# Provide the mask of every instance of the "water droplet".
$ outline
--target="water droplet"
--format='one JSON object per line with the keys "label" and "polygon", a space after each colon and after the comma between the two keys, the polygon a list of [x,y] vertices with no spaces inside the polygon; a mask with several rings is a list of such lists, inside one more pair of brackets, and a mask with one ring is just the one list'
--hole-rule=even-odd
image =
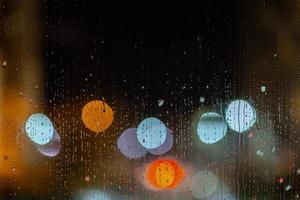
{"label": "water droplet", "polygon": [[292,186],[291,188],[291,185],[288,185],[285,187],[285,191],[287,191],[291,190]]}
{"label": "water droplet", "polygon": [[262,93],[266,92],[266,86],[261,86],[261,92],[264,92]]}
{"label": "water droplet", "polygon": [[158,106],[161,107],[164,105],[165,101],[161,99],[162,100],[158,100]]}
{"label": "water droplet", "polygon": [[283,180],[285,179],[281,178],[277,181],[281,184],[285,181]]}
{"label": "water droplet", "polygon": [[7,61],[3,61],[2,66],[4,68],[6,68],[8,63]]}
{"label": "water droplet", "polygon": [[200,103],[204,103],[205,102],[205,98],[204,97],[200,97]]}

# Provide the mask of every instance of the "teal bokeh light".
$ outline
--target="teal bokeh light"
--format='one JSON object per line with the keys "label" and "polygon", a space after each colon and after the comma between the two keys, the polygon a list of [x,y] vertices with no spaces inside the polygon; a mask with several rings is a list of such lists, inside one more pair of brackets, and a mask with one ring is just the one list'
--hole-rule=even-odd
{"label": "teal bokeh light", "polygon": [[208,112],[203,114],[200,119],[197,126],[197,133],[201,141],[207,144],[212,144],[217,142],[221,140],[226,135],[227,131],[227,126],[224,119],[223,118],[220,114],[212,112]]}
{"label": "teal bokeh light", "polygon": [[27,120],[26,122],[25,129],[27,135],[31,140],[37,144],[43,145],[49,143],[52,138],[54,134],[54,129],[53,125],[51,121],[46,115],[38,113],[34,114],[32,114]]}
{"label": "teal bokeh light", "polygon": [[137,138],[141,145],[148,149],[152,149],[156,148],[160,146],[165,142],[167,134],[167,129],[165,125],[160,120],[156,118],[151,117],[145,119],[138,125],[137,132]]}
{"label": "teal bokeh light", "polygon": [[235,100],[230,103],[225,112],[225,118],[228,125],[230,129],[239,133],[240,133],[244,132],[248,130],[255,124],[256,120],[256,112],[254,108],[247,101],[243,100]]}
{"label": "teal bokeh light", "polygon": [[191,187],[190,189],[192,193],[192,196],[196,199],[206,199],[208,198],[216,192],[218,188],[219,182],[218,178],[212,172],[205,170],[206,171],[201,171],[194,175],[191,181]]}
{"label": "teal bokeh light", "polygon": [[91,190],[86,190],[80,195],[76,198],[74,199],[79,200],[111,200],[111,198],[105,193],[96,189],[89,189]]}

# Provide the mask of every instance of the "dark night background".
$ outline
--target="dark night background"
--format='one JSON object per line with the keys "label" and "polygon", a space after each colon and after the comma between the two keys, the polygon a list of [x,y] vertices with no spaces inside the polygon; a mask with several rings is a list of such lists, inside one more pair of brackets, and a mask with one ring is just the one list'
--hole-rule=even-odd
{"label": "dark night background", "polygon": [[[299,79],[300,13],[300,3],[296,0],[278,1],[265,0],[183,1],[161,2],[105,2],[93,0],[43,0],[36,3],[40,32],[39,54],[43,78],[39,88],[42,99],[35,104],[35,111],[41,110],[50,116],[62,138],[63,147],[59,155],[53,160],[46,160],[34,155],[37,161],[27,167],[31,172],[43,168],[45,176],[32,178],[25,170],[26,178],[6,178],[0,182],[1,190],[0,198],[15,199],[71,199],[78,189],[84,187],[94,187],[114,192],[118,195],[135,199],[159,199],[158,194],[144,189],[136,178],[139,170],[156,157],[148,155],[137,161],[125,159],[116,149],[116,142],[122,131],[137,124],[146,117],[153,116],[162,119],[170,129],[174,131],[175,145],[168,155],[177,159],[194,170],[198,167],[208,169],[216,173],[236,199],[298,199],[299,172],[295,173],[299,168],[298,151],[300,109]],[[274,155],[259,160],[247,134],[228,134],[222,143],[216,147],[200,145],[192,133],[201,113],[211,111],[222,112],[226,103],[233,99],[247,99],[255,108],[260,119],[252,130],[254,134],[265,131],[264,126],[270,121],[275,134],[276,148]],[[81,109],[89,100],[102,99],[109,103],[115,112],[115,119],[111,128],[103,134],[90,134],[81,121]],[[0,28],[0,49],[8,50],[8,58],[18,60],[10,44],[17,40],[2,35],[4,31]],[[18,2],[0,0],[1,27]],[[8,68],[10,75],[5,78],[11,82],[15,79],[15,67]],[[262,138],[262,148],[268,145],[271,139]],[[16,90],[18,96],[26,97],[26,93]],[[261,93],[261,86],[267,86],[267,93]],[[159,99],[166,101],[162,107],[158,106]],[[180,193],[175,199],[188,197]],[[206,102],[200,102],[200,97],[204,97]],[[21,185],[25,179],[27,187]],[[291,190],[286,190],[286,186],[291,186]],[[278,182],[282,177],[283,183]],[[85,182],[87,176],[90,180]]]}
{"label": "dark night background", "polygon": [[[190,96],[195,96],[194,100],[198,102],[200,93],[215,93],[214,99],[224,99],[225,94],[223,87],[226,78],[227,82],[234,82],[232,73],[237,63],[234,57],[235,53],[238,49],[239,21],[238,14],[238,2],[230,1],[209,1],[201,3],[190,3],[178,2],[154,4],[150,3],[119,3],[108,5],[95,1],[74,1],[70,3],[48,2],[45,19],[48,24],[46,30],[48,37],[44,39],[47,44],[46,53],[48,81],[53,92],[49,91],[48,96],[53,96],[55,92],[61,90],[61,81],[67,85],[62,90],[69,99],[85,90],[89,93],[95,94],[93,86],[97,86],[97,91],[101,91],[101,95],[110,97],[112,84],[120,91],[128,93],[127,101],[131,102],[134,96],[148,94],[151,101],[170,96],[171,91],[179,91],[185,85],[193,86],[189,91]],[[58,76],[63,69],[64,76]],[[140,89],[144,84],[145,90]],[[232,90],[227,93],[236,93]],[[211,87],[208,91],[206,85]]]}

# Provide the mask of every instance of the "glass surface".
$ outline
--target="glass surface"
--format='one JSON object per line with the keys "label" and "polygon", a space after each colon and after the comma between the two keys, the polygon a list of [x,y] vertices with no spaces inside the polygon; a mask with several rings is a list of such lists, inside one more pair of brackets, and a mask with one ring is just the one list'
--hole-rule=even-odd
{"label": "glass surface", "polygon": [[296,0],[275,1],[259,0],[188,1],[156,2],[105,2],[94,0],[0,0],[0,200],[189,200],[201,199],[210,200],[295,200],[299,198],[300,160],[298,155],[300,134],[300,3]]}

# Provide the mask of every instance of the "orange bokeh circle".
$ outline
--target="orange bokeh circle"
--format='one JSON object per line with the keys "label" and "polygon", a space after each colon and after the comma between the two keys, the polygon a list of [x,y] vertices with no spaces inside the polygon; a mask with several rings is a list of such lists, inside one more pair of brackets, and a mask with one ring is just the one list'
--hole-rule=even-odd
{"label": "orange bokeh circle", "polygon": [[175,177],[175,172],[174,167],[170,164],[172,163],[167,162],[163,162],[158,165],[155,170],[155,174],[154,174],[157,185],[161,188],[166,188],[170,187],[171,184],[173,184]]}
{"label": "orange bokeh circle", "polygon": [[105,131],[112,123],[114,118],[114,114],[112,108],[107,104],[103,101],[99,100],[89,101],[83,108],[82,113],[82,120],[86,127],[92,131],[97,133]]}
{"label": "orange bokeh circle", "polygon": [[160,189],[173,189],[177,187],[182,181],[185,175],[185,173],[183,168],[177,161],[173,160],[156,160],[151,163],[148,168],[146,172],[146,178],[149,184],[153,187]]}

